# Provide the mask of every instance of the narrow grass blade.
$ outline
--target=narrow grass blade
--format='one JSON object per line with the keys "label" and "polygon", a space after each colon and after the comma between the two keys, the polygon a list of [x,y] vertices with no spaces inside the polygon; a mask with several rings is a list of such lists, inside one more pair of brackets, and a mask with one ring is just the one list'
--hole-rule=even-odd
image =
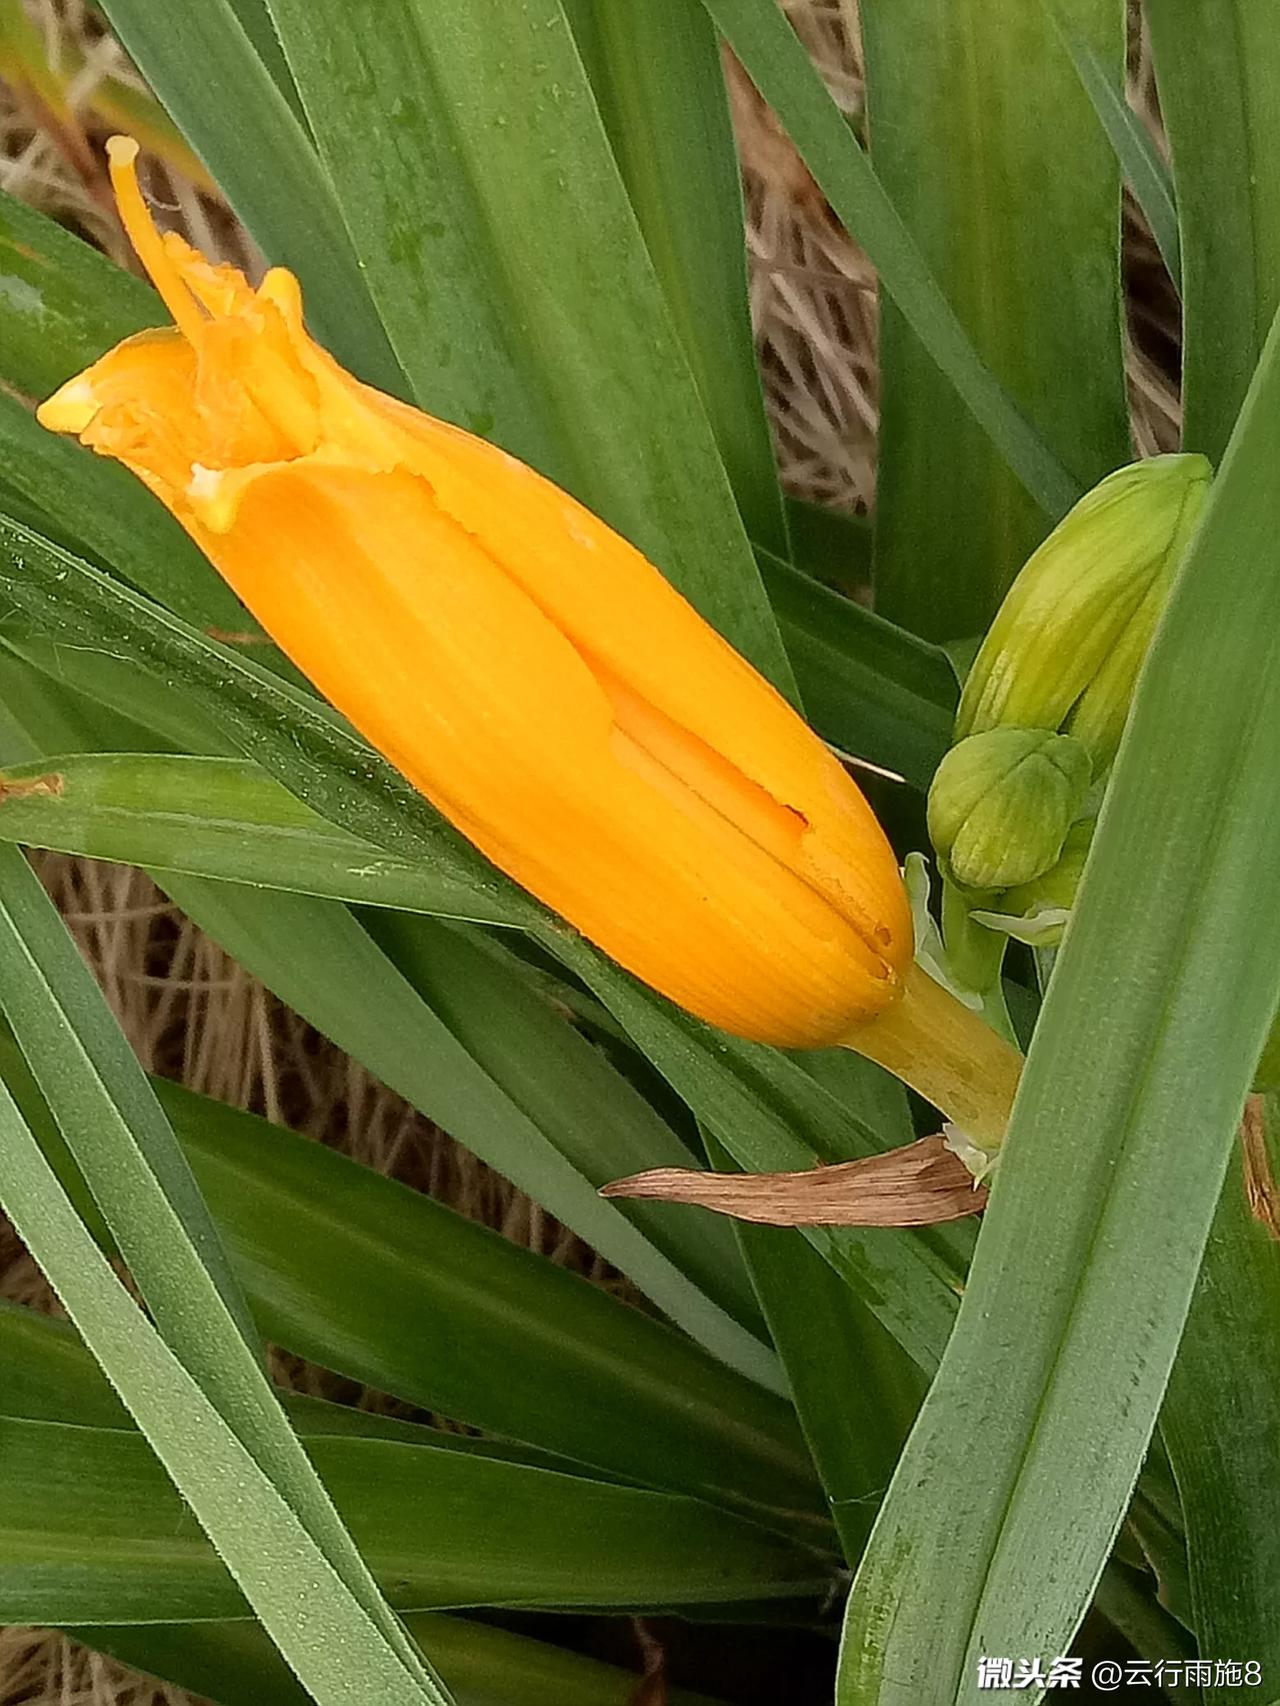
{"label": "narrow grass blade", "polygon": [[[6,1384],[0,1400],[0,1415],[17,1420],[53,1422],[111,1430],[133,1430],[131,1416],[69,1322],[0,1299],[0,1343],[6,1358]],[[451,1432],[279,1388],[276,1395],[300,1434],[329,1434],[442,1445],[451,1449],[482,1449],[474,1436]],[[570,1461],[522,1444],[488,1441],[482,1447],[489,1454],[543,1468],[575,1471]],[[88,1217],[85,1223],[101,1244],[106,1240]]]}
{"label": "narrow grass blade", "polygon": [[[146,1435],[148,1442],[211,1538],[273,1639],[319,1706],[366,1701],[371,1686],[392,1706],[448,1706],[449,1696],[434,1681],[404,1634],[393,1639],[389,1612],[372,1614],[341,1578],[288,1502],[137,1307],[90,1238],[5,1090],[0,1085],[0,1140],[7,1156],[4,1208]],[[308,1619],[296,1617],[300,1595],[310,1610]]]}
{"label": "narrow grass blade", "polygon": [[6,769],[0,780],[0,839],[183,874],[495,925],[519,925],[524,909],[504,901],[499,891],[485,893],[446,870],[390,855],[347,834],[317,814],[255,766],[242,760],[134,752],[92,753],[73,751],[68,758],[57,756]]}
{"label": "narrow grass blade", "polygon": [[82,959],[34,873],[15,848],[0,848],[0,1006],[106,1221],[112,1229],[159,1326],[181,1321],[187,1310],[203,1307],[209,1318],[208,1337],[221,1332],[223,1343],[191,1343],[192,1373],[196,1378],[229,1380],[246,1417],[263,1401],[256,1378],[244,1379],[241,1353],[259,1354],[262,1347],[208,1211],[152,1091]]}
{"label": "narrow grass blade", "polygon": [[[495,1049],[474,1014],[460,1020],[456,1010],[467,998],[461,985],[434,1009],[346,911],[300,896],[277,896],[268,916],[253,896],[230,887],[169,877],[167,891],[202,929],[321,1031],[619,1266],[673,1320],[732,1367],[778,1390],[781,1384],[772,1351],[689,1278],[667,1250],[683,1253],[690,1228],[655,1237],[655,1217],[623,1216],[596,1189],[639,1155],[665,1155],[687,1165],[689,1152],[607,1062],[584,1063],[591,1047],[564,1022],[539,1011],[536,996],[509,978],[488,981],[491,1000],[501,999],[507,1027],[538,1038],[544,1059]],[[569,1088],[575,1072],[589,1073],[596,1115]],[[557,1067],[562,1094],[549,1094],[531,1079]],[[693,1255],[688,1267],[705,1270],[708,1262]],[[469,974],[480,975],[469,954]]]}
{"label": "narrow grass blade", "polygon": [[403,388],[403,377],[365,283],[331,185],[298,118],[268,72],[228,0],[210,0],[185,15],[179,31],[163,0],[103,0],[103,10],[144,76],[270,260],[289,267],[304,282],[312,324],[330,349],[364,380],[390,392]]}
{"label": "narrow grass blade", "polygon": [[352,29],[345,0],[268,0],[368,282],[419,404],[497,440],[556,479],[637,544],[732,642],[786,690],[791,686],[789,668],[714,439],[624,189],[559,0],[513,6],[491,0],[381,0],[376,28]]}
{"label": "narrow grass blade", "polygon": [[[792,1512],[797,1532],[822,1537],[820,1492],[789,1406],[714,1360],[678,1333],[584,1280],[432,1201],[300,1136],[160,1081],[156,1089],[209,1205],[264,1334],[307,1359],[429,1411],[644,1485],[683,1492],[746,1511]],[[47,1150],[48,1115],[13,1071],[10,1045],[0,1053],[4,1076]]]}
{"label": "narrow grass blade", "polygon": [[[926,1378],[847,1283],[797,1230],[737,1223],[736,1230],[792,1388],[798,1414],[824,1486],[847,1562],[857,1564],[877,1509],[927,1386]],[[910,1142],[913,1136],[905,1091],[886,1075],[899,1141]],[[727,1152],[708,1134],[708,1155],[719,1170],[734,1170]],[[855,1079],[879,1073],[872,1064],[850,1057],[858,1070]]]}
{"label": "narrow grass blade", "polygon": [[1280,584],[1266,571],[1280,524],[1280,488],[1272,477],[1280,415],[1280,332],[1273,332],[1209,505],[1147,662],[1077,906],[1042,1011],[955,1332],[883,1508],[850,1601],[838,1693],[841,1706],[930,1706],[979,1700],[978,1653],[1063,1653],[1099,1577],[1143,1457],[1178,1343],[1246,1090],[1280,994],[1280,866],[1274,857],[1280,749]]}
{"label": "narrow grass blade", "polygon": [[[408,1613],[404,1622],[417,1639],[435,1654],[458,1706],[636,1706],[637,1675],[551,1644],[476,1621],[430,1613]],[[66,1633],[136,1669],[161,1677],[226,1706],[303,1706],[306,1697],[256,1628],[244,1622],[74,1627]],[[672,1687],[665,1706],[717,1706],[710,1698]]]}
{"label": "narrow grass blade", "polygon": [[848,1566],[856,1567],[928,1381],[855,1291],[796,1229],[743,1225],[737,1229],[774,1337],[793,1385],[798,1412],[824,1486]]}
{"label": "narrow grass blade", "polygon": [[[1203,1653],[1239,1655],[1260,1665],[1264,1683],[1280,1675],[1280,1623],[1276,1611],[1280,1566],[1280,1492],[1272,1469],[1280,1453],[1280,1247],[1276,1241],[1274,1185],[1267,1195],[1266,1172],[1276,1154],[1277,1102],[1273,1096],[1250,1110],[1248,1125],[1249,1192],[1241,1153],[1232,1159],[1161,1417],[1161,1432],[1170,1455],[1186,1523],[1195,1626]],[[1212,1683],[1204,1692],[1209,1706],[1227,1706],[1240,1689]]]}
{"label": "narrow grass blade", "polygon": [[264,68],[294,111],[301,123],[306,123],[302,105],[271,17],[267,0],[228,0],[231,8]]}
{"label": "narrow grass blade", "polygon": [[[430,1676],[386,1607],[283,1416],[261,1371],[256,1330],[192,1175],[155,1098],[65,929],[20,852],[0,848],[0,1000],[34,1076],[145,1300],[159,1332],[144,1340],[153,1384],[172,1363],[167,1392],[190,1386],[227,1467],[230,1458],[249,1462],[268,1496],[289,1513],[289,1529],[278,1532],[277,1543],[299,1547],[299,1566],[312,1582],[319,1567],[332,1579],[324,1593],[329,1606],[405,1700],[439,1698]],[[111,1275],[108,1302],[86,1278],[98,1274],[98,1262],[73,1262],[70,1253],[90,1239],[10,1099],[7,1125],[21,1164],[11,1216],[75,1321],[72,1285],[84,1309],[105,1308],[102,1325],[113,1352],[99,1357],[185,1495],[194,1467],[171,1451],[176,1412],[154,1409],[149,1392],[130,1397],[117,1360],[129,1335],[120,1336],[119,1307],[134,1308]],[[219,1548],[234,1569],[234,1554],[219,1517]],[[64,1226],[56,1249],[45,1236],[54,1223]],[[272,1614],[252,1596],[266,1627]],[[77,1323],[92,1346],[82,1313]]]}
{"label": "narrow grass blade", "polygon": [[1140,1493],[1128,1512],[1127,1523],[1137,1543],[1142,1560],[1156,1578],[1160,1603],[1188,1630],[1194,1625],[1184,1521],[1180,1497],[1160,1431],[1154,1434],[1144,1464]]}
{"label": "narrow grass blade", "polygon": [[1149,0],[1145,8],[1155,60],[1161,109],[1170,145],[1181,235],[1182,256],[1184,449],[1206,453],[1216,463],[1222,456],[1280,299],[1280,190],[1269,164],[1280,157],[1280,39],[1267,12],[1249,0]]}
{"label": "narrow grass blade", "polygon": [[915,238],[817,74],[776,0],[701,0],[706,9],[791,138],[839,218],[876,267],[882,287],[1021,483],[1050,519],[1056,520],[1080,494],[1080,479],[1042,437],[973,344]]}
{"label": "narrow grass blade", "polygon": [[[1120,182],[1117,162],[1044,7],[997,0],[869,0],[862,10],[872,165],[978,355],[1081,489],[1130,458],[1120,299]],[[875,520],[875,585],[878,611],[933,640],[953,640],[985,630],[1014,576],[1043,536],[1050,519],[966,407],[894,294],[892,278],[882,277],[880,442]],[[1111,76],[1123,76],[1124,12],[1115,0],[1069,0],[1070,24]]]}
{"label": "narrow grass blade", "polygon": [[[450,1446],[446,1435],[425,1443],[316,1434],[305,1445],[332,1499],[389,1596],[400,1608],[425,1609],[492,1606],[624,1608],[796,1598],[825,1592],[832,1563],[696,1500],[584,1478]],[[246,1616],[249,1608],[142,1437],[133,1432],[3,1418],[0,1424],[0,1618],[5,1622],[161,1622]]]}
{"label": "narrow grass blade", "polygon": [[1121,169],[1144,215],[1175,288],[1181,287],[1181,262],[1178,214],[1171,172],[1160,155],[1146,127],[1125,98],[1123,78],[1117,78],[1070,19],[1056,9],[1055,0],[1046,0],[1083,86],[1112,145]]}
{"label": "narrow grass blade", "polygon": [[741,179],[716,31],[700,7],[670,0],[631,0],[622,7],[607,0],[566,0],[565,9],[616,159],[689,365],[692,369],[746,528],[753,541],[785,558],[788,554],[787,522],[765,411],[748,301]]}

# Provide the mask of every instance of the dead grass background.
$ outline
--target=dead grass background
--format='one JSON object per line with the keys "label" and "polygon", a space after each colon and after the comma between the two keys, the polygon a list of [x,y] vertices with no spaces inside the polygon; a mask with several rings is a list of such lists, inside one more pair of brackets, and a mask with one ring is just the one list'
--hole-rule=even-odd
{"label": "dead grass background", "polygon": [[[213,1096],[264,1113],[424,1190],[523,1244],[598,1277],[596,1258],[558,1224],[320,1038],[189,924],[139,871],[45,854],[39,868],[144,1064]],[[744,171],[752,307],[780,466],[793,494],[842,508],[866,510],[873,500],[876,428],[875,280],[866,260],[835,224],[808,174],[740,72],[728,67]],[[53,1632],[0,1629],[0,1706],[199,1706],[192,1696],[136,1675]],[[1177,350],[1176,310],[1149,236],[1131,209],[1125,223],[1131,300],[1130,383],[1137,443],[1145,453],[1175,447],[1178,399],[1167,370]],[[30,106],[0,83],[0,187],[83,229],[119,257],[121,240],[95,186]],[[65,64],[69,48],[85,59],[69,93],[85,112],[98,79],[136,75],[81,0],[27,0],[53,65]],[[840,105],[856,115],[863,99],[855,0],[783,0]],[[245,236],[180,175],[159,170],[153,184],[201,247],[253,262]],[[0,1220],[0,1296],[50,1308],[48,1288],[8,1227]],[[352,1399],[351,1387],[293,1358],[279,1358],[276,1373],[291,1385]],[[1140,29],[1134,29],[1130,71],[1132,98],[1157,130],[1149,60]]]}

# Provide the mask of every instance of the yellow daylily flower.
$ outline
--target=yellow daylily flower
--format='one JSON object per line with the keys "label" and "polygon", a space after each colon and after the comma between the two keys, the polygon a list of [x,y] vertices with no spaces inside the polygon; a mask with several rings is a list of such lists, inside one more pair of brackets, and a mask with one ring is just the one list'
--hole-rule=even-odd
{"label": "yellow daylily flower", "polygon": [[136,184],[134,143],[115,138],[110,163],[123,224],[177,324],[128,339],[46,401],[38,419],[128,466],[175,515],[285,653],[392,764],[496,864],[639,977],[709,1022],[747,1038],[794,1047],[835,1043],[897,1001],[912,957],[912,922],[894,855],[856,785],[792,709],[691,607],[638,551],[563,491],[494,446],[368,388],[344,371],[305,331],[298,281],[278,267],[255,290],[236,269],[209,263],[176,235],[157,233]]}

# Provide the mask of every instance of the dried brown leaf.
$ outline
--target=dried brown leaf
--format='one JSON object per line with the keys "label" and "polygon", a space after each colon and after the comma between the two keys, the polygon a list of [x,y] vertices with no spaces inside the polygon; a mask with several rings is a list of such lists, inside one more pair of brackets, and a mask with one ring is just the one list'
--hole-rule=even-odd
{"label": "dried brown leaf", "polygon": [[1266,1130],[1262,1096],[1252,1095],[1247,1098],[1241,1125],[1244,1183],[1251,1216],[1264,1227],[1272,1240],[1280,1242],[1280,1190],[1276,1183],[1266,1140]]}
{"label": "dried brown leaf", "polygon": [[610,1183],[599,1194],[608,1197],[645,1198],[695,1204],[745,1221],[782,1226],[813,1225],[905,1226],[936,1224],[977,1213],[985,1206],[987,1194],[940,1136],[931,1136],[880,1155],[838,1165],[820,1165],[809,1171],[762,1174],[719,1174],[681,1169],[657,1169]]}

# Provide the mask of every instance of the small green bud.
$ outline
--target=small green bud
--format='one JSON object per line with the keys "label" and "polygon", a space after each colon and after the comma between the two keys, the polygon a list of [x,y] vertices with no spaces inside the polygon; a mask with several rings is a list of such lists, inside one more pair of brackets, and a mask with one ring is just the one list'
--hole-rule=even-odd
{"label": "small green bud", "polygon": [[968,737],[950,750],[936,772],[928,799],[928,828],[933,845],[954,880],[968,889],[994,891],[1032,882],[1055,866],[1070,828],[1084,807],[1091,780],[1090,755],[1076,739],[1043,729],[999,728]]}
{"label": "small green bud", "polygon": [[956,721],[956,740],[999,727],[1061,729],[1075,711],[1070,730],[1089,750],[1096,775],[1113,759],[1139,668],[1179,560],[1199,519],[1211,474],[1209,463],[1199,455],[1164,455],[1117,470],[1079,501],[1027,562],[1007,594],[966,680]]}
{"label": "small green bud", "polygon": [[1036,947],[1056,947],[1060,941],[1074,903],[1096,826],[1096,819],[1088,818],[1072,824],[1057,862],[1046,872],[1034,880],[1008,890],[999,897],[997,911],[975,910],[971,916],[986,928]]}

